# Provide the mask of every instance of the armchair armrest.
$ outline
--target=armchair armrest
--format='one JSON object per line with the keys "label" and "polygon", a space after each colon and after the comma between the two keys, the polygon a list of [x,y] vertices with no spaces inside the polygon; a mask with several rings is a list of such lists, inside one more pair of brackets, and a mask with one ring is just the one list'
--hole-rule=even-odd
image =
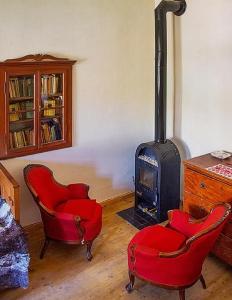
{"label": "armchair armrest", "polygon": [[159,257],[162,258],[174,258],[182,254],[187,251],[188,247],[189,246],[185,244],[185,245],[178,250],[170,252],[159,252]]}
{"label": "armchair armrest", "polygon": [[81,220],[80,216],[76,215],[74,215],[67,213],[59,212],[55,212],[54,215],[59,221],[60,222],[64,224],[64,223],[68,224],[66,223],[74,224],[78,231],[78,232],[80,236],[83,240],[84,230],[80,224]]}
{"label": "armchair armrest", "polygon": [[148,247],[141,245],[135,244],[131,244],[133,245],[129,245],[128,250],[128,251],[130,258],[131,262],[135,261],[137,257],[151,257],[149,258],[155,257],[159,257],[159,251],[157,249]]}
{"label": "armchair armrest", "polygon": [[58,212],[56,212],[54,213],[56,218],[59,219],[66,221],[73,221],[75,220],[80,221],[80,217],[78,216],[73,215],[68,213]]}
{"label": "armchair armrest", "polygon": [[89,186],[83,183],[77,183],[73,184],[69,184],[67,187],[70,193],[72,198],[84,199],[88,199],[89,198],[88,194],[89,188]]}

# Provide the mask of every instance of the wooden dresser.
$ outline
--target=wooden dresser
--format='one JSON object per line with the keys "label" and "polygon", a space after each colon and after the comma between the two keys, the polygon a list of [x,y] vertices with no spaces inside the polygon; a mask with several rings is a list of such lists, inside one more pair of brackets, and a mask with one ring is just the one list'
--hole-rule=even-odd
{"label": "wooden dresser", "polygon": [[[222,176],[205,169],[208,167],[214,166],[218,164],[222,164],[226,166],[232,167],[232,157],[222,160],[213,157],[209,154],[208,154],[188,160],[184,161],[184,198],[183,205],[184,211],[190,213],[193,217],[198,218],[204,217],[210,210],[213,207],[217,204],[223,202],[232,202],[232,179]],[[224,228],[213,249],[213,253],[220,258],[231,265],[232,265],[232,216],[231,218]]]}
{"label": "wooden dresser", "polygon": [[19,185],[13,177],[4,166],[0,163],[0,196],[5,199],[10,206],[14,217],[16,221],[20,222],[20,213],[19,209],[20,203],[19,196],[20,198],[20,187]]}

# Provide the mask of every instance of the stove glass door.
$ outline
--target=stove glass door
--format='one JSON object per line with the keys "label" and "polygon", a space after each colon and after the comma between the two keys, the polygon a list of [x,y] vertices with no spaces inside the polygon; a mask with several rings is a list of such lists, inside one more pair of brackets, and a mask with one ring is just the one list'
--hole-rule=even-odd
{"label": "stove glass door", "polygon": [[152,191],[156,188],[156,184],[157,172],[152,168],[147,168],[141,167],[139,173],[139,183],[147,188]]}

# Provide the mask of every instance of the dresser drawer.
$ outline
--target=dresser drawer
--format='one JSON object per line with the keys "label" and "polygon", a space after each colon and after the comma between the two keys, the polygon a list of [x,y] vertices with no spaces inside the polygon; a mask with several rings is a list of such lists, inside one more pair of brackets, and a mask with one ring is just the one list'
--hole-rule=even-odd
{"label": "dresser drawer", "polygon": [[220,234],[220,235],[216,242],[212,251],[215,255],[231,265],[232,265],[232,239],[228,237],[223,234]]}
{"label": "dresser drawer", "polygon": [[217,201],[229,202],[232,198],[232,186],[212,178],[206,176],[200,173],[198,173],[186,167],[185,172],[184,187],[185,191],[189,192],[198,196],[202,198],[203,199],[209,200],[212,202],[219,202]]}

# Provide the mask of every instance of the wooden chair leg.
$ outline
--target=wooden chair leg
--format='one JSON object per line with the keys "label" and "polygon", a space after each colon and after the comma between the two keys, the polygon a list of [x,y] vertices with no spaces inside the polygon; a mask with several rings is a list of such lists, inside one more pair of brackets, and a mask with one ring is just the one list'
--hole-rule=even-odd
{"label": "wooden chair leg", "polygon": [[179,289],[179,299],[181,300],[185,300],[185,289],[181,289],[180,291]]}
{"label": "wooden chair leg", "polygon": [[43,247],[42,247],[40,255],[40,259],[43,259],[44,256],[49,244],[50,240],[48,237],[46,237],[44,243]]}
{"label": "wooden chair leg", "polygon": [[125,286],[127,287],[125,287],[128,293],[131,293],[133,290],[133,288],[135,280],[135,276],[129,271],[129,278],[130,282]]}
{"label": "wooden chair leg", "polygon": [[92,242],[93,241],[89,241],[87,242],[86,243],[87,249],[86,254],[87,260],[90,261],[91,261],[93,257],[91,252]]}
{"label": "wooden chair leg", "polygon": [[200,278],[199,278],[201,282],[203,289],[206,289],[207,288],[206,285],[203,275],[201,274]]}

